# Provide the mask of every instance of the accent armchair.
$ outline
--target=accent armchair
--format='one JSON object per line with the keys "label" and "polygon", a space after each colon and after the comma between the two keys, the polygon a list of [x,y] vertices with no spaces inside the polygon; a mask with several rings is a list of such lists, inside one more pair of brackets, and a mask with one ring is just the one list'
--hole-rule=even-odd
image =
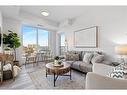
{"label": "accent armchair", "polygon": [[87,73],[86,78],[86,89],[127,89],[127,79],[119,79],[108,77],[108,73],[115,67],[103,64],[96,63],[94,64],[93,65],[93,72],[91,72]]}

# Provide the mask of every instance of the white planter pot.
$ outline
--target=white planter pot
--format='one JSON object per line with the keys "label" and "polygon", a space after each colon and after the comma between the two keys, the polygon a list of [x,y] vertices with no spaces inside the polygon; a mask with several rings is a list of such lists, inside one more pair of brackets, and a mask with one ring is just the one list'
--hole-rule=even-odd
{"label": "white planter pot", "polygon": [[59,61],[58,60],[54,60],[54,64],[58,64]]}

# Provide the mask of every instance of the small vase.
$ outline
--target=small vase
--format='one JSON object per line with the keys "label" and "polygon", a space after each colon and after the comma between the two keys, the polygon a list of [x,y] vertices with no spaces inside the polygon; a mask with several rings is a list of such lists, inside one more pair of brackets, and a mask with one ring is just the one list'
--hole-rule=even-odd
{"label": "small vase", "polygon": [[54,60],[54,64],[58,64],[59,61],[58,60]]}

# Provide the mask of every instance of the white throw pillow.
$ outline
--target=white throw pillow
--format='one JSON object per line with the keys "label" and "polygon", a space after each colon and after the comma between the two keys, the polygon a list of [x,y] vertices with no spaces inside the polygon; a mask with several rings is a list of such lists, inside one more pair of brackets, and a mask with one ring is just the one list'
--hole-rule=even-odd
{"label": "white throw pillow", "polygon": [[104,55],[97,54],[96,56],[95,54],[91,60],[92,63],[102,63],[100,62],[104,61]]}
{"label": "white throw pillow", "polygon": [[84,57],[83,58],[83,62],[87,63],[88,64],[89,64],[93,56],[93,53],[85,53]]}

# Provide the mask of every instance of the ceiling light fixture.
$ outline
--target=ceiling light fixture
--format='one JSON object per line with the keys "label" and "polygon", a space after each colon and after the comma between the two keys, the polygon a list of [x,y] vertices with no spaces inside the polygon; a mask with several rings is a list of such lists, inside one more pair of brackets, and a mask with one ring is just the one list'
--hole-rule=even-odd
{"label": "ceiling light fixture", "polygon": [[45,11],[44,11],[40,13],[44,16],[49,16],[49,13]]}

